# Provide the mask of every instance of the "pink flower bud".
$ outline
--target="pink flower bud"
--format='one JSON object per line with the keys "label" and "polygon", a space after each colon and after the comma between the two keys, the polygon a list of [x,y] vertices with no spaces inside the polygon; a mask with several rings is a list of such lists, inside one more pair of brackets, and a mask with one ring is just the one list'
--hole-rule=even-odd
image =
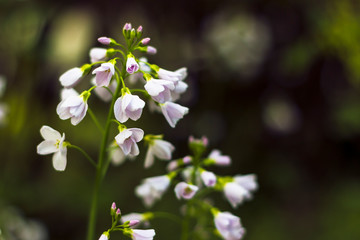
{"label": "pink flower bud", "polygon": [[137,34],[138,33],[142,32],[143,28],[141,25],[140,25],[137,30]]}
{"label": "pink flower bud", "polygon": [[147,53],[150,54],[156,54],[157,53],[157,49],[151,46],[148,46],[147,49]]}
{"label": "pink flower bud", "polygon": [[121,213],[120,209],[118,208],[116,212],[117,215],[120,215]]}
{"label": "pink flower bud", "polygon": [[175,170],[178,166],[178,162],[175,160],[176,161],[171,161],[167,166],[167,170],[170,172]]}
{"label": "pink flower bud", "polygon": [[116,206],[115,202],[113,202],[111,208],[112,210],[116,210]]}
{"label": "pink flower bud", "polygon": [[109,45],[111,41],[111,39],[107,37],[100,37],[99,39],[98,37],[98,42],[99,42],[104,45]]}
{"label": "pink flower bud", "polygon": [[141,44],[143,45],[146,45],[150,42],[150,38],[145,38],[141,40]]}
{"label": "pink flower bud", "polygon": [[127,23],[125,24],[123,29],[126,31],[127,31],[131,30],[132,26],[131,23]]}
{"label": "pink flower bud", "polygon": [[183,158],[183,163],[186,164],[190,163],[191,161],[191,157],[189,156],[187,156]]}
{"label": "pink flower bud", "polygon": [[129,227],[131,227],[136,225],[141,221],[137,220],[130,220],[129,225]]}

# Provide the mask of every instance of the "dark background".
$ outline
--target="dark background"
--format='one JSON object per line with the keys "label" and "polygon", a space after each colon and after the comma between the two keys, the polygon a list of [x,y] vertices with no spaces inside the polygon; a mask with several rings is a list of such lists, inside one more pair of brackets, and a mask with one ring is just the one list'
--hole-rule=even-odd
{"label": "dark background", "polygon": [[[350,240],[360,239],[360,179],[359,175],[360,115],[360,27],[359,2],[347,0],[311,1],[260,0],[246,1],[158,1],[55,1],[0,1],[0,73],[7,82],[6,90],[0,101],[7,109],[6,118],[0,129],[0,226],[4,235],[10,229],[19,237],[6,239],[47,239],[56,240],[85,238],[87,218],[94,175],[94,170],[76,150],[68,150],[68,164],[65,172],[55,172],[51,164],[51,156],[36,155],[36,145],[42,141],[39,130],[42,125],[48,125],[66,134],[67,140],[88,150],[90,155],[96,157],[100,142],[97,130],[88,116],[76,127],[58,118],[55,110],[59,100],[59,76],[68,69],[88,62],[88,52],[91,47],[100,47],[96,40],[99,36],[107,36],[120,40],[123,25],[127,22],[144,27],[144,36],[151,37],[151,44],[159,49],[157,55],[149,57],[149,61],[171,71],[186,66],[189,73],[187,81],[190,87],[179,103],[190,108],[189,114],[172,130],[162,116],[144,111],[143,117],[133,125],[155,134],[164,133],[165,138],[178,147],[172,156],[179,158],[188,154],[187,141],[189,134],[198,137],[205,135],[210,139],[210,149],[217,148],[233,158],[233,167],[214,169],[218,174],[227,175],[254,173],[258,176],[259,188],[252,200],[233,210],[220,193],[215,196],[217,207],[240,216],[247,231],[247,240],[283,239]],[[142,154],[134,162],[129,161],[118,167],[111,167],[103,185],[99,206],[98,235],[109,227],[108,209],[113,201],[117,202],[123,213],[147,211],[132,190],[146,177],[164,174],[165,162],[159,161],[149,170],[142,169],[145,149],[141,145]],[[153,223],[158,239],[173,239],[177,228],[165,220],[158,220]],[[178,215],[180,204],[169,189],[162,201],[154,205],[154,210],[168,210]],[[103,122],[108,106],[92,95],[88,103]]]}

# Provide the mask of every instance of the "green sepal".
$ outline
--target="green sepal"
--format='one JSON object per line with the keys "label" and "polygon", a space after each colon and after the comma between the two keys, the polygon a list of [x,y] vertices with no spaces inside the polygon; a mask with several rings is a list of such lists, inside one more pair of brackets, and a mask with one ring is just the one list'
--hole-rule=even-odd
{"label": "green sepal", "polygon": [[84,64],[84,65],[80,67],[82,68],[80,68],[83,73],[82,77],[83,76],[84,76],[88,74],[91,70],[92,66],[91,64]]}
{"label": "green sepal", "polygon": [[110,58],[114,56],[116,54],[116,50],[113,48],[109,48],[108,50],[107,48],[106,57]]}

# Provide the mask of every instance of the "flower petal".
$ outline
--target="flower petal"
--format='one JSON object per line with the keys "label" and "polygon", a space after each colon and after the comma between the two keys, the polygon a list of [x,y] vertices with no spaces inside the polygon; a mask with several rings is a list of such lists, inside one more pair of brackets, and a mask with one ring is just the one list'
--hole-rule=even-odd
{"label": "flower petal", "polygon": [[55,170],[60,171],[64,171],[66,167],[67,162],[66,155],[66,150],[65,152],[61,151],[57,151],[59,152],[54,153],[53,158],[53,166]]}
{"label": "flower petal", "polygon": [[53,153],[58,151],[59,150],[56,145],[56,141],[48,140],[41,142],[37,147],[37,153],[41,155],[45,155]]}
{"label": "flower petal", "polygon": [[56,130],[48,126],[45,125],[41,127],[40,132],[40,133],[45,140],[52,140],[57,141],[55,140],[61,139],[61,134]]}

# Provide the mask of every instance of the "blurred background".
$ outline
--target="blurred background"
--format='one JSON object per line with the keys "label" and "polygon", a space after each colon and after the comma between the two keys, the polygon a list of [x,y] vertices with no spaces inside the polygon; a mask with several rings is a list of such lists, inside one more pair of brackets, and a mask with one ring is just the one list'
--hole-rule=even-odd
{"label": "blurred background", "polygon": [[[214,195],[217,207],[240,216],[247,231],[246,240],[299,240],[360,239],[360,11],[360,2],[351,0],[305,1],[266,0],[238,1],[189,0],[179,1],[76,1],[13,1],[1,0],[0,5],[0,78],[6,83],[0,86],[0,229],[13,235],[6,240],[45,240],[84,239],[95,169],[75,150],[68,150],[68,164],[65,172],[57,172],[53,169],[50,156],[38,156],[35,148],[42,140],[39,130],[42,125],[48,125],[66,134],[66,140],[87,150],[95,158],[100,142],[97,130],[88,116],[76,128],[67,121],[60,120],[55,110],[59,100],[59,76],[70,68],[89,62],[88,50],[92,47],[101,47],[96,38],[106,36],[120,40],[122,27],[127,22],[144,27],[144,36],[151,37],[151,45],[158,47],[158,54],[150,57],[149,61],[169,70],[187,67],[189,89],[179,103],[190,108],[189,114],[179,122],[175,129],[170,128],[162,115],[145,111],[139,122],[129,124],[143,128],[147,133],[164,134],[177,148],[172,157],[177,158],[188,155],[187,142],[189,135],[209,137],[211,149],[215,148],[232,157],[233,167],[212,169],[222,175],[256,173],[260,187],[252,200],[233,210],[220,193]],[[147,211],[132,190],[146,177],[164,174],[166,162],[159,161],[149,170],[143,170],[144,147],[140,144],[143,151],[135,161],[128,161],[118,167],[111,167],[103,185],[99,206],[98,234],[107,229],[110,223],[109,208],[113,201],[117,202],[123,213]],[[157,231],[157,239],[177,239],[174,233],[179,229],[166,220],[157,220],[152,224]],[[178,215],[180,204],[171,190],[151,210],[168,210]],[[93,94],[88,103],[103,122],[108,107]]]}

